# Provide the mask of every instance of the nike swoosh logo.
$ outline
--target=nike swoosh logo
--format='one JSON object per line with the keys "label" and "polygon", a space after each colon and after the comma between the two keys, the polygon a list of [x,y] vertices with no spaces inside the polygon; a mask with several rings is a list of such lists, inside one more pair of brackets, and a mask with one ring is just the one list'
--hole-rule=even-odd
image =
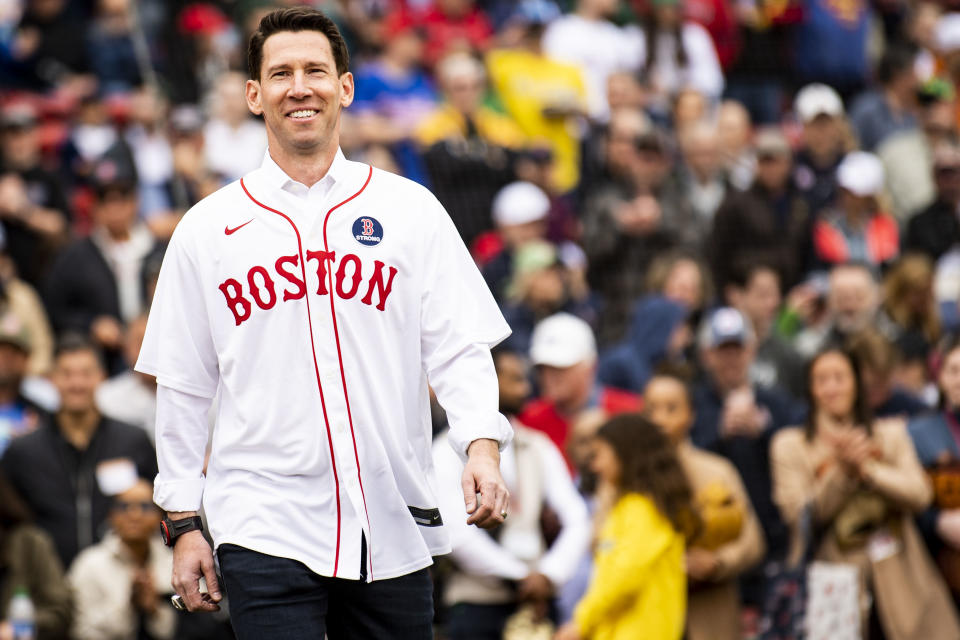
{"label": "nike swoosh logo", "polygon": [[231,235],[240,229],[248,224],[254,220],[252,219],[232,229],[228,226],[225,227],[225,235]]}

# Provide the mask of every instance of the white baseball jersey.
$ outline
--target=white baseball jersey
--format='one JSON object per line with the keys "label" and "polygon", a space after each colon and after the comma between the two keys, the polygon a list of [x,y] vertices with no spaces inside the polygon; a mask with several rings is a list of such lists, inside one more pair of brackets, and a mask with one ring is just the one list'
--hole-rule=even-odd
{"label": "white baseball jersey", "polygon": [[[184,216],[172,238],[163,263],[137,370],[156,376],[162,392],[158,397],[157,447],[160,471],[154,491],[158,504],[169,511],[198,510],[201,494],[215,544],[231,543],[264,553],[299,560],[320,575],[356,579],[361,575],[361,533],[368,541],[368,580],[396,577],[430,565],[432,556],[450,551],[438,509],[431,451],[428,380],[447,411],[453,448],[462,456],[472,440],[489,437],[505,445],[512,434],[508,421],[497,412],[497,382],[488,350],[511,332],[446,212],[429,191],[409,180],[345,159],[339,151],[327,175],[311,188],[293,181],[266,154],[262,167],[201,201]],[[185,395],[209,399],[219,392],[220,401],[207,476],[202,477],[203,421],[182,419]]]}

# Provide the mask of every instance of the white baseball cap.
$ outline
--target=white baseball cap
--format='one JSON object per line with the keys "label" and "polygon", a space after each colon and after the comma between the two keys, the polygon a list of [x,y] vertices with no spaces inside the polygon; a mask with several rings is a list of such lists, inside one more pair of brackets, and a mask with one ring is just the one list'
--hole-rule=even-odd
{"label": "white baseball cap", "polygon": [[530,358],[534,365],[544,365],[562,368],[570,367],[583,362],[591,362],[596,359],[597,353],[594,335],[589,325],[581,319],[569,313],[559,313],[542,320],[534,329],[531,340]]}
{"label": "white baseball cap", "polygon": [[860,197],[876,196],[882,191],[884,183],[884,170],[881,162],[877,156],[871,153],[860,151],[855,151],[846,155],[837,168],[837,182],[839,186]]}
{"label": "white baseball cap", "polygon": [[524,224],[545,218],[550,208],[550,202],[548,196],[537,186],[529,182],[520,181],[512,183],[504,187],[497,193],[492,206],[493,220],[497,226],[506,226]]}
{"label": "white baseball cap", "polygon": [[819,115],[823,114],[833,117],[842,116],[844,112],[843,103],[838,93],[827,85],[820,83],[814,83],[806,86],[799,91],[794,100],[794,109],[802,123],[807,123],[813,120]]}
{"label": "white baseball cap", "polygon": [[934,37],[937,48],[941,54],[960,49],[960,13],[948,13],[940,17],[934,29]]}

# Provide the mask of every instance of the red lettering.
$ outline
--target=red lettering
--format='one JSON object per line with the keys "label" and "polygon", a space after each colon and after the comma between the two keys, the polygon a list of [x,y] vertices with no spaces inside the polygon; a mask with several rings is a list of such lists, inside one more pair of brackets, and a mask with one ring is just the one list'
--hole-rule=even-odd
{"label": "red lettering", "polygon": [[[265,268],[261,266],[253,266],[248,273],[248,281],[253,299],[261,309],[267,310],[273,307],[277,299],[274,282]],[[262,288],[257,285],[254,276],[259,273],[264,282]],[[268,299],[264,301],[261,296],[261,290],[266,290],[269,295]]]}
{"label": "red lettering", "polygon": [[386,264],[378,260],[374,260],[375,268],[366,293],[361,302],[368,305],[372,305],[372,298],[375,287],[378,292],[379,303],[375,306],[379,310],[384,312],[386,300],[392,290],[392,284],[394,277],[398,271],[395,267],[389,266],[389,275],[384,285],[383,270]]}
{"label": "red lettering", "polygon": [[327,278],[327,261],[331,261],[335,260],[336,255],[334,251],[315,251],[307,250],[307,260],[318,260],[317,270],[319,281],[317,295],[327,295],[328,293],[326,282]]}
{"label": "red lettering", "polygon": [[275,266],[277,273],[296,287],[296,291],[292,292],[288,289],[283,290],[283,301],[302,299],[306,294],[306,286],[304,282],[293,273],[287,270],[284,265],[291,264],[294,268],[299,266],[299,255],[294,255],[290,256],[283,256],[277,259]]}
{"label": "red lettering", "polygon": [[[229,278],[218,286],[226,299],[227,304],[234,316],[235,320],[237,326],[250,317],[251,311],[251,304],[242,294],[242,286],[236,279]],[[232,294],[227,290],[232,287]]]}
{"label": "red lettering", "polygon": [[[341,260],[339,267],[336,274],[336,282],[337,294],[344,299],[349,299],[355,296],[358,290],[360,282],[362,278],[361,269],[361,263],[359,257],[353,254],[346,254]],[[351,288],[348,292],[344,290],[343,285],[346,278],[346,267],[348,262],[353,264],[354,268]]]}

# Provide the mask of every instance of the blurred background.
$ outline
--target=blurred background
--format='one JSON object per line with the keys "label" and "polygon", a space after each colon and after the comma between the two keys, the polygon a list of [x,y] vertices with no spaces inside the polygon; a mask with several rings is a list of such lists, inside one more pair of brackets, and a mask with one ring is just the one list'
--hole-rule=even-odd
{"label": "blurred background", "polygon": [[[434,565],[438,639],[607,637],[610,625],[629,638],[960,638],[960,348],[960,140],[960,2],[945,0],[347,0],[266,3],[256,0],[0,0],[0,638],[231,638],[228,607],[214,617],[178,615],[169,605],[170,554],[158,541],[159,512],[151,503],[155,382],[133,371],[165,245],[182,215],[196,202],[261,165],[267,143],[263,122],[248,112],[244,97],[247,40],[263,15],[278,7],[310,4],[335,19],[348,43],[357,96],[342,118],[341,145],[346,156],[427,185],[447,209],[514,331],[495,353],[503,411],[516,425],[517,441],[504,454],[504,473],[514,499],[508,524],[492,533],[460,527],[459,462],[445,442],[443,411],[434,407],[435,463],[444,488],[437,498],[453,533],[454,552]],[[652,500],[651,516],[633,520],[627,496],[638,493]],[[674,491],[655,480],[680,469]],[[627,609],[636,626],[615,620]]]}

